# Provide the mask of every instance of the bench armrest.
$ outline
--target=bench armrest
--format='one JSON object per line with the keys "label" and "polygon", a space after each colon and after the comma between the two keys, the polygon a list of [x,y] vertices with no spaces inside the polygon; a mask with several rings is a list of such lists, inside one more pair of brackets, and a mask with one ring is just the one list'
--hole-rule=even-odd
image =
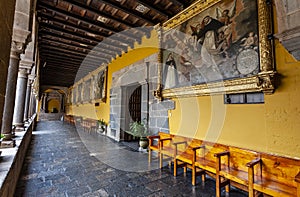
{"label": "bench armrest", "polygon": [[164,138],[159,140],[162,142],[165,141],[172,140],[172,138]]}
{"label": "bench armrest", "polygon": [[247,163],[246,166],[252,168],[257,164],[258,164],[262,161],[261,160],[260,158],[257,158]]}
{"label": "bench armrest", "polygon": [[295,181],[298,183],[300,183],[300,171],[295,177]]}
{"label": "bench armrest", "polygon": [[205,148],[205,145],[200,145],[202,146],[192,147],[190,148],[194,151],[195,151],[202,148]]}
{"label": "bench armrest", "polygon": [[230,153],[229,151],[223,151],[225,152],[215,153],[214,156],[219,158],[219,157],[227,155],[228,157]]}
{"label": "bench armrest", "polygon": [[155,136],[147,136],[148,139],[159,139],[161,137],[157,135],[153,135]]}
{"label": "bench armrest", "polygon": [[173,139],[171,138],[162,138],[164,139],[159,139],[159,143],[160,149],[163,149],[164,143],[163,145],[164,141],[170,141]]}
{"label": "bench armrest", "polygon": [[172,142],[172,144],[176,146],[180,144],[184,144],[187,145],[187,141],[183,141],[179,142]]}

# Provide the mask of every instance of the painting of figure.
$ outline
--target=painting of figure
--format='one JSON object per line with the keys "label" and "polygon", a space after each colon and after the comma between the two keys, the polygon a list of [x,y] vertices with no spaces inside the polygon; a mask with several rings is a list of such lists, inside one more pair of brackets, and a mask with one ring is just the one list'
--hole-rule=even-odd
{"label": "painting of figure", "polygon": [[240,78],[256,75],[259,71],[258,34],[257,2],[252,0],[224,0],[202,11],[198,14],[176,26],[163,32],[162,41],[162,61],[163,65],[162,76],[162,81],[164,89],[169,89],[179,87],[190,86],[229,79]]}
{"label": "painting of figure", "polygon": [[105,100],[106,94],[106,69],[102,70],[96,75],[94,82],[95,81],[94,85],[95,89],[94,87],[94,93],[95,99],[101,99],[103,101]]}

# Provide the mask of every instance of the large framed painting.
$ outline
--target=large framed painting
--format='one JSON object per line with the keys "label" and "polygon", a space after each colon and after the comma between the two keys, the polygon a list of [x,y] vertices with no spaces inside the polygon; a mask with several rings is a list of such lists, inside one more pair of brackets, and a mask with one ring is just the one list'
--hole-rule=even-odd
{"label": "large framed painting", "polygon": [[81,84],[78,84],[77,89],[77,103],[79,103],[83,101],[82,97],[83,83],[79,83]]}
{"label": "large framed painting", "polygon": [[83,92],[83,101],[85,102],[89,102],[91,99],[90,95],[92,94],[90,94],[91,88],[91,79],[88,80],[83,83],[84,87]]}
{"label": "large framed painting", "polygon": [[158,98],[167,98],[216,94],[223,94],[247,92],[258,92],[273,93],[275,88],[274,83],[275,71],[273,59],[273,49],[271,15],[272,11],[271,5],[265,0],[202,0],[196,2],[188,8],[166,22],[162,26],[159,33],[161,46],[159,74],[159,85],[158,89],[155,93]]}
{"label": "large framed painting", "polygon": [[102,69],[96,74],[94,82],[94,94],[95,100],[99,100],[103,102],[106,102],[106,98],[107,92],[106,94],[107,86],[107,67],[105,67]]}

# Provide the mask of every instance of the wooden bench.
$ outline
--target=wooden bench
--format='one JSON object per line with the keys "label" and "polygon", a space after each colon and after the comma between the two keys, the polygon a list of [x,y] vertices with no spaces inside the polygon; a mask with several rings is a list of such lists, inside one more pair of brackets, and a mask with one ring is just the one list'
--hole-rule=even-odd
{"label": "wooden bench", "polygon": [[[220,153],[225,151],[229,148],[228,147],[224,145],[212,143],[196,139],[194,139],[191,141],[187,140],[189,145],[184,152],[180,152],[180,154],[177,154],[175,159],[174,162],[174,176],[176,176],[177,167],[187,167],[191,169],[192,171],[192,184],[195,185],[196,183],[196,177],[200,175],[202,176],[202,181],[204,182],[206,178],[206,174],[210,175],[211,177],[215,177],[216,171],[216,159],[215,154]],[[222,165],[225,165],[225,161],[221,161]],[[181,164],[177,166],[177,162],[181,162]]]}
{"label": "wooden bench", "polygon": [[75,123],[74,116],[72,115],[64,115],[64,121],[68,122],[70,124],[74,125]]}
{"label": "wooden bench", "polygon": [[[259,153],[252,151],[244,149],[229,146],[227,151],[222,152],[218,153],[215,153],[216,161],[216,195],[217,197],[221,196],[221,188],[226,185],[226,192],[229,192],[230,188],[230,184],[235,186],[246,191],[248,191],[249,184],[248,186],[249,175],[248,177],[249,166],[255,165],[259,160]],[[253,175],[258,176],[260,172],[256,171]]]}
{"label": "wooden bench", "polygon": [[159,161],[159,165],[161,169],[162,168],[163,162],[163,156],[161,153],[161,149],[164,151],[162,152],[166,151],[167,148],[170,147],[170,142],[174,136],[170,134],[162,132],[159,132],[157,135],[153,136],[148,136],[147,138],[149,139],[148,154],[148,162],[151,163],[152,161],[152,153],[153,151],[157,152]]}
{"label": "wooden bench", "polygon": [[81,125],[82,126],[84,131],[88,131],[89,133],[93,131],[97,132],[96,131],[98,126],[97,122],[99,121],[93,119],[87,118],[82,120]]}
{"label": "wooden bench", "polygon": [[[277,156],[264,153],[260,153],[260,158],[259,162],[255,165],[249,167],[249,194],[254,192],[252,191],[257,191],[273,196],[295,196],[300,197],[300,160],[295,159],[291,158]],[[262,170],[260,176],[255,176],[255,167]]]}
{"label": "wooden bench", "polygon": [[195,185],[197,176],[202,174],[202,181],[205,181],[206,174],[216,178],[216,196],[221,196],[221,188],[225,186],[226,193],[230,191],[230,184],[248,192],[250,197],[255,196],[261,193],[273,196],[296,196],[300,197],[300,160],[277,156],[236,147],[215,143],[174,135],[169,141],[167,146],[165,146],[165,142],[161,142],[162,146],[160,149],[161,153],[169,157],[173,157],[174,165],[174,176],[177,176],[177,168],[182,167],[184,168],[184,172],[186,172],[186,168],[190,168],[192,171],[192,184]]}

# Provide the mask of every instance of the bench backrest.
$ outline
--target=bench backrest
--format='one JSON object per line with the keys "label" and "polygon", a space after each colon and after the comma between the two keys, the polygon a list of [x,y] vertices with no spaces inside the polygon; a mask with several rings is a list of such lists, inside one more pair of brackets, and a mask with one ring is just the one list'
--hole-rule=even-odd
{"label": "bench backrest", "polygon": [[[229,159],[230,167],[236,170],[247,172],[248,172],[248,167],[245,165],[255,159],[259,158],[261,156],[257,152],[245,149],[234,147],[229,147],[229,155],[230,153]],[[261,174],[261,171],[259,165],[256,166],[254,172],[257,175]]]}
{"label": "bench backrest", "polygon": [[[207,142],[203,142],[203,145],[205,145],[205,148],[201,150],[200,151],[200,155],[206,160],[212,161],[216,161],[215,153],[220,153],[228,150],[228,146],[216,143]],[[226,157],[222,157],[221,162],[222,163],[224,164],[227,163],[228,159]]]}
{"label": "bench backrest", "polygon": [[[175,136],[172,134],[163,132],[159,132],[158,134],[160,137],[160,139],[172,138]],[[168,141],[164,141],[163,145],[166,146],[170,146],[171,144],[171,140],[166,140]]]}
{"label": "bench backrest", "polygon": [[269,179],[275,180],[282,183],[296,187],[296,182],[294,181],[295,177],[300,171],[300,160],[295,159],[291,158],[277,156],[264,153],[261,153],[262,167],[263,177]]}

